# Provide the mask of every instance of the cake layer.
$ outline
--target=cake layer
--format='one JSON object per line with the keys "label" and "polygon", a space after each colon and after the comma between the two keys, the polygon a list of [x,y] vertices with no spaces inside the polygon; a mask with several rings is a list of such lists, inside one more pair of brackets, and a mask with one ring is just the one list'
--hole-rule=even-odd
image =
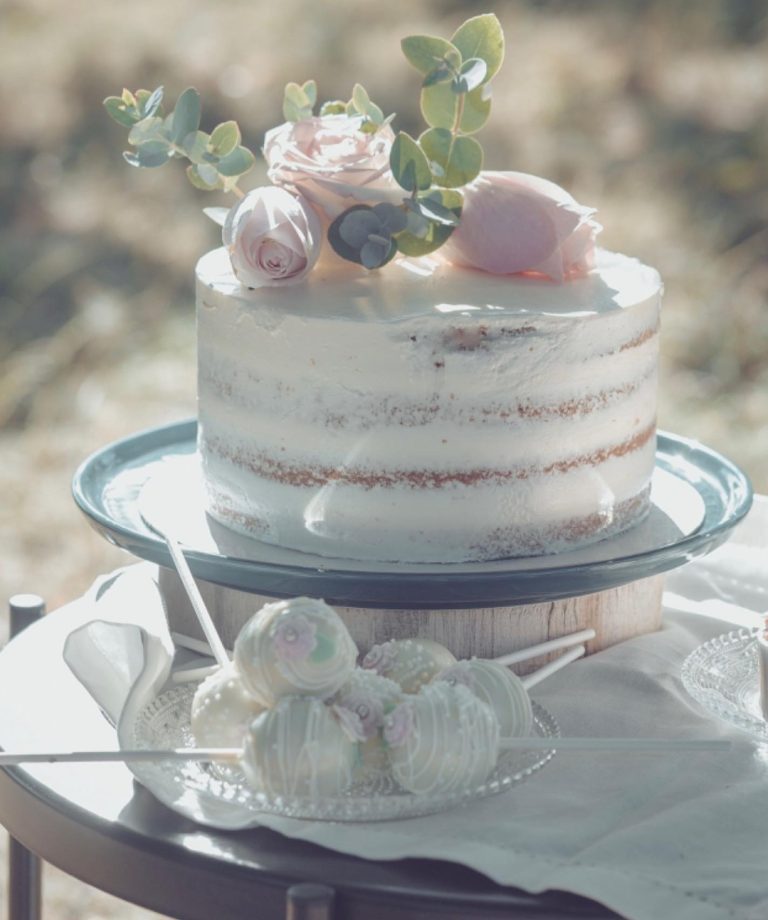
{"label": "cake layer", "polygon": [[379,273],[337,275],[317,269],[306,282],[293,286],[245,291],[233,277],[221,249],[204,257],[198,265],[199,443],[214,518],[273,543],[328,555],[387,561],[455,561],[557,551],[621,530],[644,515],[654,458],[660,281],[656,272],[626,257],[601,252],[593,273],[562,285],[539,279],[493,276],[430,259],[397,261]]}

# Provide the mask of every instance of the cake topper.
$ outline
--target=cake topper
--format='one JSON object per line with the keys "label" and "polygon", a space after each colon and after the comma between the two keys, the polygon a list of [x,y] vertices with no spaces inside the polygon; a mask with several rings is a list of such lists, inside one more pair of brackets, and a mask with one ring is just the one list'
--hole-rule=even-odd
{"label": "cake topper", "polygon": [[331,100],[319,106],[315,80],[286,85],[283,103],[284,123],[266,133],[263,151],[272,185],[243,192],[239,182],[254,166],[255,155],[242,144],[240,129],[234,120],[217,125],[209,135],[200,129],[201,107],[199,94],[192,87],[184,90],[171,113],[162,115],[163,89],[127,91],[103,102],[111,118],[129,129],[126,161],[134,167],[155,168],[180,157],[188,160],[187,177],[199,190],[232,192],[240,199],[232,208],[208,208],[205,213],[223,227],[223,240],[238,280],[250,288],[300,283],[318,262],[324,235],[337,256],[371,270],[383,267],[396,256],[425,256],[450,242],[444,253],[452,261],[495,274],[529,272],[559,281],[590,269],[598,225],[592,220],[593,210],[579,205],[567,192],[543,179],[516,172],[483,172],[483,150],[475,135],[487,121],[491,107],[490,83],[504,60],[504,35],[497,16],[485,13],[466,20],[449,40],[429,35],[413,35],[401,40],[402,53],[422,77],[420,104],[427,129],[417,137],[390,127],[395,115],[386,116],[361,84],[355,84],[349,101]]}

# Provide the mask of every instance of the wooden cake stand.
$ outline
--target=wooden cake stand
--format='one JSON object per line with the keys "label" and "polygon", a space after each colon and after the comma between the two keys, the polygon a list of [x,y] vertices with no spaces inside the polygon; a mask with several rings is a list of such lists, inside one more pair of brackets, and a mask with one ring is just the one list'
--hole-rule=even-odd
{"label": "wooden cake stand", "polygon": [[[589,653],[660,627],[663,573],[719,546],[749,510],[753,493],[746,477],[733,463],[703,445],[660,432],[650,517],[631,531],[581,550],[556,556],[449,565],[392,565],[329,559],[274,547],[232,533],[207,517],[204,510],[204,490],[196,453],[196,422],[188,421],[141,433],[103,448],[84,462],[73,479],[74,498],[96,528],[112,542],[161,566],[159,581],[172,631],[202,639],[196,618],[174,568],[162,532],[178,539],[225,644],[231,645],[241,626],[263,604],[274,599],[303,595],[323,598],[343,616],[361,652],[389,638],[429,637],[449,647],[457,657],[494,657],[584,628],[593,628],[597,634],[588,647]],[[540,659],[526,662],[526,669],[540,666]]]}

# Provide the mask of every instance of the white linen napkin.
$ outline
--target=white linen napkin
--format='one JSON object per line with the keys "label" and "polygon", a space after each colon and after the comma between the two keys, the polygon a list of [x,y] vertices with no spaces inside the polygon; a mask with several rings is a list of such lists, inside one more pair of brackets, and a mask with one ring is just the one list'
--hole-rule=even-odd
{"label": "white linen napkin", "polygon": [[[747,735],[714,718],[686,694],[679,679],[682,661],[698,644],[733,627],[724,620],[754,625],[768,595],[768,567],[764,566],[768,529],[768,502],[761,499],[731,541],[708,558],[694,561],[670,576],[663,630],[635,638],[578,662],[538,686],[532,695],[557,717],[565,735],[720,737],[733,740],[731,753],[620,754],[561,752],[543,771],[508,792],[430,817],[377,823],[353,824],[301,821],[263,815],[261,823],[284,834],[368,859],[433,858],[464,864],[498,882],[535,892],[558,888],[589,897],[634,920],[764,920],[768,915],[768,749],[757,747]],[[103,618],[105,602],[130,614],[137,594],[155,602],[144,621],[160,640],[129,638],[133,655],[144,654],[148,672],[141,672],[142,686],[155,692],[171,658],[163,632],[163,609],[153,581],[154,568],[143,563],[123,571],[96,601],[93,593],[83,601],[94,605],[94,618]],[[111,672],[100,663],[91,674],[88,656],[73,656],[69,646],[69,662],[103,708],[115,714],[121,691],[126,700],[118,725],[137,701],[127,684],[138,663]],[[159,790],[167,804],[198,820],[227,822],[232,816],[190,814],[188,799],[173,800]],[[104,643],[103,627],[86,634],[89,642]],[[130,630],[111,634],[110,641],[130,636]]]}

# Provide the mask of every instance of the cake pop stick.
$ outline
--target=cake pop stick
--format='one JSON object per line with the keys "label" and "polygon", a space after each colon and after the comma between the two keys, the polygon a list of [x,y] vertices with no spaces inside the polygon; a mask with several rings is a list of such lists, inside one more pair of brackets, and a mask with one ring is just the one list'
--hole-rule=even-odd
{"label": "cake pop stick", "polygon": [[586,642],[594,638],[596,634],[595,629],[585,629],[553,639],[497,657],[494,660],[501,664],[508,665],[522,662],[541,655]]}
{"label": "cake pop stick", "polygon": [[586,651],[585,645],[579,645],[533,672],[520,679],[526,690],[536,685],[543,680],[584,655]]}
{"label": "cake pop stick", "polygon": [[156,525],[155,529],[164,539],[185,590],[215,659],[220,666],[224,666],[229,662],[229,658],[211,617],[198,588],[180,545],[178,541],[167,532],[159,530]]}
{"label": "cake pop stick", "polygon": [[[557,737],[553,738],[532,736],[525,738],[507,738],[499,740],[499,747],[504,750],[549,750],[609,753],[642,753],[646,752],[669,753],[685,752],[694,753],[718,752],[723,753],[730,751],[733,745],[731,741],[722,739],[617,738]],[[0,752],[0,764],[2,768],[35,763],[124,763],[170,761],[179,762],[213,762],[238,763],[243,755],[242,747],[226,748],[131,749],[104,751]]]}

